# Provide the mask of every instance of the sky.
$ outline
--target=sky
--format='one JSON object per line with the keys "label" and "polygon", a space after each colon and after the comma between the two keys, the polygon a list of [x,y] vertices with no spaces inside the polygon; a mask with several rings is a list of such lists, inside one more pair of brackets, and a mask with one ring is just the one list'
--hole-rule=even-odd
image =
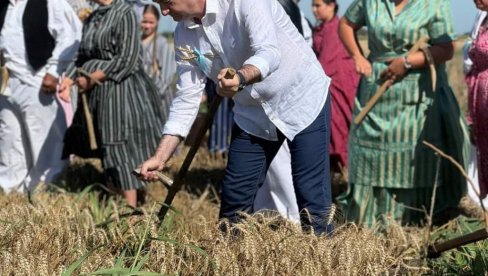
{"label": "sky", "polygon": [[[477,11],[475,6],[473,0],[450,0],[453,12],[452,13],[454,23],[455,31],[459,34],[463,34],[469,32],[472,26]],[[299,4],[301,9],[313,25],[316,22],[311,10],[311,0],[301,0]],[[176,25],[176,23],[169,17],[163,17],[160,23],[160,31],[173,31]],[[342,15],[353,0],[337,0],[340,6],[339,10],[339,14]]]}

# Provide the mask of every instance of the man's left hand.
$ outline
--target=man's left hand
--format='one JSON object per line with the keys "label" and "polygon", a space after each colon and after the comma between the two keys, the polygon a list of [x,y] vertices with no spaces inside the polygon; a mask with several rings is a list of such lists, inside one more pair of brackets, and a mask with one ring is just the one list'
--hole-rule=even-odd
{"label": "man's left hand", "polygon": [[52,93],[56,92],[56,88],[58,83],[58,79],[50,74],[48,73],[47,72],[43,79],[41,87],[41,90],[45,92],[46,93]]}
{"label": "man's left hand", "polygon": [[239,81],[240,83],[239,77],[236,73],[232,79],[227,79],[224,77],[227,72],[228,68],[223,68],[219,73],[217,77],[219,81],[218,82],[218,87],[217,92],[220,96],[229,98],[233,98],[238,91],[239,85]]}

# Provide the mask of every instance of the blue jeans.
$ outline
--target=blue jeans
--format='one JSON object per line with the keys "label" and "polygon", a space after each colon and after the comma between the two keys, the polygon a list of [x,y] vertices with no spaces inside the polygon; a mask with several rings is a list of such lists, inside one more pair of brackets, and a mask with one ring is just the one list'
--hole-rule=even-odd
{"label": "blue jeans", "polygon": [[[330,100],[328,99],[323,109],[313,123],[295,136],[293,141],[287,140],[290,149],[293,180],[302,226],[306,231],[312,226],[316,234],[327,233],[332,230],[332,226],[327,224],[327,216],[331,206],[331,192],[329,158],[330,124]],[[234,124],[228,158],[228,162],[222,187],[222,200],[220,214],[220,218],[227,218],[233,224],[240,219],[237,212],[252,213],[254,200],[258,190],[264,182],[267,170],[272,160],[286,138],[282,133],[278,131],[278,141],[270,141],[250,135]]]}

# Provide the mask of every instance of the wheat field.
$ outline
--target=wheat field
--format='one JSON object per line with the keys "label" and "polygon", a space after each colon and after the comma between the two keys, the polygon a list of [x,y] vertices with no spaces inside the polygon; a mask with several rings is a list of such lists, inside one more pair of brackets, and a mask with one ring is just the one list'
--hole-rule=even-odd
{"label": "wheat field", "polygon": [[[332,236],[317,236],[312,233],[303,233],[300,227],[271,213],[263,213],[246,217],[243,223],[227,228],[226,232],[220,231],[222,225],[217,220],[219,201],[217,184],[222,177],[225,160],[211,157],[203,148],[197,155],[186,181],[185,189],[179,193],[165,222],[159,228],[156,214],[167,191],[159,183],[153,183],[148,186],[147,201],[135,215],[127,216],[135,211],[125,205],[121,198],[110,194],[98,183],[102,181],[99,162],[92,160],[78,160],[65,172],[56,185],[42,185],[30,197],[20,194],[0,194],[0,275],[406,275],[476,273],[485,274],[488,269],[487,244],[482,242],[476,244],[466,252],[462,250],[447,254],[439,261],[430,261],[423,258],[426,246],[436,234],[436,229],[414,228],[404,228],[392,222],[386,229],[362,229],[342,221],[339,209],[335,215],[337,229]],[[457,56],[448,64],[451,84],[462,107],[466,106],[466,88],[463,81],[460,50],[461,42],[457,42]],[[187,149],[183,148],[166,173],[174,176]],[[439,229],[450,229],[459,234],[460,224],[452,223]]]}

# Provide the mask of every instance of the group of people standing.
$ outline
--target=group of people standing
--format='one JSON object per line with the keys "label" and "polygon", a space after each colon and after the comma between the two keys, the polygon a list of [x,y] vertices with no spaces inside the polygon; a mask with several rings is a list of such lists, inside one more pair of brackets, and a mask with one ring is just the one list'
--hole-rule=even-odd
{"label": "group of people standing", "polygon": [[[51,182],[67,163],[60,156],[80,152],[79,136],[87,134],[77,131],[79,124],[86,125],[84,110],[81,106],[81,97],[71,125],[67,130],[68,123],[63,113],[61,101],[70,101],[72,86],[76,85],[81,93],[87,93],[88,108],[92,116],[98,149],[86,154],[101,159],[107,182],[124,194],[129,205],[137,206],[137,189],[143,188],[143,183],[131,174],[132,170],[145,160],[156,146],[175,91],[171,86],[176,68],[173,51],[165,39],[156,34],[160,12],[152,4],[139,9],[136,2],[130,5],[123,0],[110,0],[92,1],[99,6],[88,16],[83,16],[83,26],[70,5],[65,0],[22,1],[4,1],[1,8],[3,26],[0,41],[5,60],[5,66],[10,76],[6,93],[1,94],[0,126],[0,184],[6,192],[13,189],[32,191],[39,182]],[[80,69],[89,74],[80,74]],[[45,14],[37,14],[40,9]]]}
{"label": "group of people standing", "polygon": [[[470,142],[467,126],[448,82],[445,64],[454,54],[450,0],[355,0],[340,20],[337,14],[340,4],[335,0],[312,0],[312,9],[319,24],[313,28],[312,42],[306,40],[311,27],[293,0],[157,0],[161,12],[179,22],[175,32],[173,49],[156,33],[160,14],[157,7],[137,0],[92,0],[99,6],[84,20],[83,29],[69,6],[62,0],[12,0],[0,5],[0,44],[10,76],[7,92],[0,96],[0,185],[7,189],[21,184],[28,190],[39,181],[49,182],[63,166],[60,158],[66,122],[57,101],[67,99],[74,84],[87,94],[99,148],[92,154],[102,160],[108,183],[121,190],[130,205],[137,206],[137,190],[145,185],[130,172],[141,165],[141,179],[145,181],[158,179],[154,171],[161,170],[188,133],[197,114],[204,89],[228,98],[217,119],[225,123],[214,126],[215,151],[227,153],[228,162],[222,186],[222,202],[220,217],[235,222],[240,219],[239,212],[252,212],[262,208],[278,208],[283,215],[301,222],[305,229],[313,228],[316,233],[329,233],[333,228],[328,217],[332,205],[331,173],[340,173],[349,181],[348,190],[336,199],[348,220],[370,227],[391,218],[404,224],[421,223],[432,200],[433,186],[437,185],[434,218],[454,214],[466,188],[466,179],[448,160],[438,160],[434,152],[421,142],[430,142],[462,164],[467,162]],[[479,150],[480,182],[484,183],[485,151],[483,126],[483,41],[484,27],[470,50],[474,65],[469,75],[472,133]],[[386,83],[387,90],[361,122],[352,122],[380,87]],[[365,57],[357,39],[357,31],[367,26],[369,55]],[[409,50],[422,36],[428,36],[428,46],[412,54]],[[29,12],[40,7],[47,11],[43,19],[27,20]],[[84,120],[84,113],[78,109],[72,124]],[[230,67],[238,70],[231,80],[224,77]],[[437,70],[434,84],[429,69],[429,60]],[[65,139],[65,150],[77,147]],[[484,1],[475,1],[480,9],[488,6]],[[176,72],[177,83],[175,95],[172,84]],[[42,109],[48,109],[50,116],[43,115]],[[31,119],[29,113],[34,113],[39,120]],[[53,95],[57,90],[61,96],[59,100]],[[231,101],[233,114],[228,118]],[[215,131],[220,126],[229,131]],[[88,74],[80,74],[79,67]],[[486,195],[486,184],[481,192]],[[34,52],[31,43],[37,43]]]}

